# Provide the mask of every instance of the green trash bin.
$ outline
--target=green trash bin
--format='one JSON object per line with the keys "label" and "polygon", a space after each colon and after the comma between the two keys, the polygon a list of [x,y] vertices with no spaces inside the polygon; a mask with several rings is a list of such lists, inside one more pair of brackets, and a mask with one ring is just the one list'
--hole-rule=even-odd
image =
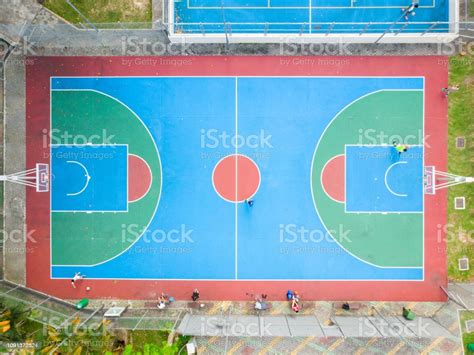
{"label": "green trash bin", "polygon": [[467,346],[468,351],[473,352],[474,352],[474,343],[468,343]]}
{"label": "green trash bin", "polygon": [[415,314],[409,309],[404,307],[403,310],[403,317],[408,320],[414,320],[415,316]]}
{"label": "green trash bin", "polygon": [[78,309],[79,310],[84,308],[88,305],[89,301],[87,298],[85,298],[81,300],[76,303],[76,309]]}

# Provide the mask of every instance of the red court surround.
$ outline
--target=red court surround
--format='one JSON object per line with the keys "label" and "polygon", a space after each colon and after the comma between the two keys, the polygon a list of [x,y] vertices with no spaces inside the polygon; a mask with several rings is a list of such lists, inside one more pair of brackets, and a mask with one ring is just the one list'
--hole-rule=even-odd
{"label": "red court surround", "polygon": [[[425,76],[425,132],[427,139],[425,165],[435,165],[438,170],[447,171],[447,100],[441,93],[441,88],[446,86],[448,81],[447,57],[427,57],[29,57],[26,63],[26,168],[32,168],[37,163],[49,163],[48,148],[43,145],[43,129],[50,129],[50,76],[267,76]],[[26,286],[61,298],[76,299],[84,297],[93,298],[155,299],[163,290],[178,299],[190,299],[192,290],[197,287],[203,300],[250,300],[248,294],[267,293],[270,300],[283,300],[288,289],[297,289],[305,300],[321,300],[445,301],[446,297],[439,286],[447,286],[446,244],[436,225],[446,225],[447,203],[447,192],[442,190],[435,195],[425,197],[425,280],[408,282],[392,281],[300,281],[296,282],[282,281],[146,281],[84,280],[79,283],[77,290],[72,288],[69,280],[54,280],[50,278],[50,199],[48,193],[38,193],[33,189],[27,189],[26,202],[26,224],[29,231],[34,230],[34,240],[27,239]],[[85,290],[87,286],[91,287],[90,293]]]}

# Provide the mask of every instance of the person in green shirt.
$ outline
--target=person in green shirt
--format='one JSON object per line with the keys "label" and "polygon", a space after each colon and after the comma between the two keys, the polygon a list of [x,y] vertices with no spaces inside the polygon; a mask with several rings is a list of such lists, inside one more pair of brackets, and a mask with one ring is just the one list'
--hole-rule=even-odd
{"label": "person in green shirt", "polygon": [[408,148],[408,146],[403,144],[399,144],[395,141],[394,140],[393,145],[400,156],[402,152],[407,152]]}

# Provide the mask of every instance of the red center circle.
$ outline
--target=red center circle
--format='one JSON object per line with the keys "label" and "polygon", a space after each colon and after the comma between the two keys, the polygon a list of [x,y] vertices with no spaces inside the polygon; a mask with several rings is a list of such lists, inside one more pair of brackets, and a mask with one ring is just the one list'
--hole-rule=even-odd
{"label": "red center circle", "polygon": [[217,164],[213,172],[212,178],[214,187],[218,195],[222,198],[230,202],[242,202],[252,197],[258,190],[260,183],[260,173],[257,165],[253,160],[246,156],[238,154],[233,154],[221,159]]}

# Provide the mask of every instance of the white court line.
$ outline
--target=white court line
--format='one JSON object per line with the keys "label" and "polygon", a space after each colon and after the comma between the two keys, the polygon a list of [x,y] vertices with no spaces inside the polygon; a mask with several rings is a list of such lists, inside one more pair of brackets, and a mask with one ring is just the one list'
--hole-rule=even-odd
{"label": "white court line", "polygon": [[[346,197],[346,202],[344,206],[344,212],[348,214],[361,214],[359,213],[368,214],[380,214],[384,215],[393,214],[423,214],[424,219],[424,202],[421,211],[387,211],[383,210],[375,211],[374,210],[370,211],[356,210],[357,211],[347,210],[347,199]],[[345,153],[346,157],[345,162],[345,174],[347,174],[347,147],[367,147],[371,148],[382,147],[391,147],[394,145],[386,144],[375,145],[373,144],[345,144]],[[409,147],[422,147],[423,149],[422,155],[423,159],[424,159],[424,148],[422,144],[413,144]],[[347,179],[344,179],[346,196],[347,197]],[[424,200],[424,192],[423,194],[423,202]],[[424,120],[424,113],[423,115],[423,122]],[[424,235],[424,229],[423,231],[423,237]],[[416,91],[421,91],[419,90],[413,90]],[[423,183],[422,185],[424,190]],[[424,167],[424,160],[423,162]]]}
{"label": "white court line", "polygon": [[385,185],[388,191],[394,195],[400,197],[406,197],[409,195],[405,194],[401,194],[397,193],[391,189],[388,183],[388,175],[392,168],[400,164],[407,164],[407,162],[405,161],[401,161],[393,164],[389,167],[387,169],[385,173],[384,179]]}
{"label": "white court line", "polygon": [[[263,78],[267,79],[292,78],[308,79],[311,78],[336,78],[340,79],[349,78],[359,79],[370,78],[385,78],[389,79],[414,78],[425,78],[418,76],[318,76],[200,76],[162,76],[158,77],[154,76],[106,76],[98,78],[113,78],[117,79],[122,78],[189,78],[197,79],[200,78],[235,78],[237,87],[237,78],[250,78],[254,79]],[[335,281],[405,281],[420,282],[424,281],[424,274],[422,279],[368,279],[272,279],[240,279],[236,281]],[[324,133],[338,115],[348,107],[362,98],[379,92],[402,91],[421,91],[424,89],[382,89],[365,95],[351,102],[338,113],[325,128],[324,132],[319,138],[314,154],[316,153],[321,138],[323,137]],[[358,257],[347,250],[334,238],[341,248],[350,255],[362,262],[381,269],[422,269],[424,266],[381,266],[373,264]],[[51,267],[83,267],[88,268],[103,264],[118,257],[132,247],[140,238],[135,241],[128,248],[119,254],[105,261],[92,265],[52,265],[51,261]],[[101,279],[133,280],[191,280],[228,281],[233,279],[191,279],[187,278],[181,279],[165,279],[125,278],[116,277],[112,278],[98,278]],[[134,111],[130,109],[127,105],[115,98],[105,93],[92,89],[52,89],[59,91],[93,91],[109,97],[119,102],[127,108],[141,121]],[[94,76],[84,76],[80,77],[68,76],[60,77],[58,76],[54,78],[94,78]],[[313,202],[315,204],[312,183],[310,183]],[[237,100],[236,103],[236,133],[238,128],[237,123]],[[324,224],[315,205],[318,216],[323,224]],[[237,213],[236,216],[236,224],[235,229],[237,233]],[[237,243],[237,234],[236,235],[236,245]],[[155,145],[155,149],[157,144],[153,141]],[[158,208],[159,200],[156,207]],[[159,161],[161,166],[161,158]],[[149,129],[144,125],[147,130]],[[159,154],[157,149],[158,158]]]}
{"label": "white court line", "polygon": [[[163,171],[162,164],[158,148],[157,149],[156,143],[150,131],[139,116],[127,105],[118,99],[106,93],[93,89],[50,89],[50,91],[69,91],[92,92],[102,95],[111,99],[122,105],[124,107],[129,110],[142,125],[149,135],[155,148],[161,173]],[[52,241],[53,237],[52,228],[52,213],[61,212],[75,212],[73,211],[50,211],[50,278],[52,278],[52,268],[55,266],[72,266],[70,265],[63,265],[53,264],[53,252]],[[106,260],[90,265],[71,265],[75,267],[92,267],[104,264],[118,257],[126,252],[142,238],[140,236],[124,250],[118,254]],[[158,199],[156,203],[155,209],[148,223],[144,229],[146,231],[155,217],[161,199],[164,174],[161,174]],[[52,109],[50,109],[50,129],[52,129]],[[50,77],[50,88],[52,88],[52,82],[53,78],[61,78],[59,77]],[[52,194],[50,191],[50,206],[52,206]],[[50,108],[52,108],[52,95],[50,95]],[[50,143],[50,158],[52,155],[52,146]],[[109,211],[92,211],[89,213],[96,212],[111,212]],[[127,146],[127,156],[128,154],[128,144],[121,144]],[[122,212],[128,212],[128,203],[127,205],[127,211]],[[95,78],[100,78],[96,76]]]}
{"label": "white court line", "polygon": [[[88,275],[87,280],[127,280],[134,281],[132,280],[141,281],[203,281],[226,282],[232,281],[233,282],[290,282],[294,281],[309,282],[359,282],[363,281],[368,282],[424,282],[424,279],[404,279],[400,278],[394,279],[344,279],[287,279],[257,279],[243,278],[236,280],[232,278],[225,279],[219,278],[214,279],[192,278],[137,278],[115,277],[89,277]],[[54,265],[55,268],[75,268],[80,266],[72,265]],[[72,277],[51,277],[51,279],[58,280],[70,280]],[[420,267],[407,267],[404,269],[415,269],[413,270],[423,269]],[[81,267],[82,268],[90,268],[88,267]]]}
{"label": "white court line", "polygon": [[[76,147],[80,148],[93,147],[125,147],[127,152],[126,166],[127,172],[127,208],[124,210],[63,210],[57,209],[55,210],[51,209],[51,212],[70,213],[84,213],[88,214],[95,213],[129,213],[128,188],[128,157],[129,145],[121,143],[117,144],[97,144],[93,143],[77,144],[62,144],[50,143],[50,161],[52,164],[52,147]],[[51,193],[50,191],[50,206],[52,206],[52,183],[50,186]],[[66,89],[64,90],[57,90],[50,90],[53,91],[75,91],[73,90]],[[76,91],[85,91],[79,89]],[[95,91],[94,89],[89,91]]]}
{"label": "white court line", "polygon": [[85,173],[86,178],[86,182],[82,189],[74,193],[67,193],[67,196],[75,196],[80,194],[84,192],[88,186],[91,178],[87,169],[83,164],[77,161],[73,161],[67,160],[66,163],[79,165],[84,171]]}
{"label": "white court line", "polygon": [[312,31],[312,0],[309,0],[309,6],[308,10],[309,16],[309,32],[311,35]]}
{"label": "white court line", "polygon": [[[235,152],[236,156],[235,163],[235,200],[236,200],[234,209],[235,215],[235,279],[238,280],[238,207],[241,205],[237,202],[238,192],[238,146],[239,145],[235,144]],[[238,79],[236,76],[235,81],[235,136],[238,137]]]}
{"label": "white court line", "polygon": [[[385,92],[394,92],[403,91],[405,90],[389,89],[376,90],[376,91],[365,94],[344,106],[332,119],[326,126],[323,131],[319,137],[315,148],[313,154],[312,162],[314,162],[320,143],[326,132],[336,119],[348,108],[357,102],[370,96],[378,93]],[[386,269],[411,268],[415,267],[391,266],[385,266],[377,265],[369,261],[363,259],[353,253],[343,246],[337,239],[333,237],[334,241],[347,253],[356,259],[375,268]],[[330,231],[329,230],[320,214],[314,197],[313,180],[313,169],[311,169],[310,178],[310,183],[311,193],[313,201],[314,206],[319,219],[326,230]],[[423,250],[423,266],[414,268],[424,268],[424,252]],[[425,90],[423,85],[423,89],[413,90],[408,91],[421,91]],[[420,281],[424,281],[424,269],[423,270],[423,277]],[[423,226],[424,224],[424,213],[422,213],[423,219]],[[422,238],[424,241],[424,229],[422,232],[423,234]],[[347,193],[347,186],[345,186],[345,190]],[[380,212],[380,214],[385,214],[385,212]],[[349,145],[345,145],[345,149]],[[347,172],[347,168],[345,167],[345,168]],[[424,106],[424,99],[423,104]],[[424,122],[424,115],[423,120]],[[353,145],[357,146],[356,144]],[[346,210],[346,203],[345,208]],[[424,249],[424,242],[423,247]]]}

